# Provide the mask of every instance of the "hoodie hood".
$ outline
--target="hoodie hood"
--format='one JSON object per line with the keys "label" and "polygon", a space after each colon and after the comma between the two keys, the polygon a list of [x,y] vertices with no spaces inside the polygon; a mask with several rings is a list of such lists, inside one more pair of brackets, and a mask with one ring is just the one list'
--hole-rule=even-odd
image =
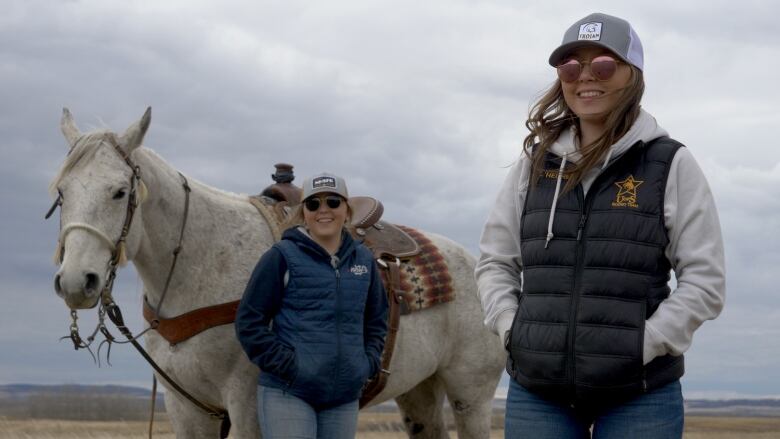
{"label": "hoodie hood", "polygon": [[[285,230],[281,239],[291,241],[308,252],[328,260],[333,260],[332,256],[321,246],[312,239],[304,227],[300,226],[296,226]],[[339,261],[336,265],[340,265],[342,261],[346,260],[350,254],[356,251],[356,243],[349,233],[342,229],[341,244],[335,256],[335,260]]]}
{"label": "hoodie hood", "polygon": [[[598,175],[612,162],[618,159],[628,150],[639,141],[647,143],[659,137],[668,136],[667,131],[660,127],[654,117],[641,108],[639,116],[626,134],[610,147],[600,167],[588,170],[581,183],[585,193]],[[561,157],[561,161],[557,179],[555,192],[552,203],[545,246],[546,249],[554,236],[553,229],[555,210],[560,192],[561,182],[566,163],[570,161],[576,163],[582,158],[581,154],[578,148],[576,136],[576,129],[573,125],[569,130],[563,132],[555,142],[550,146],[549,151]]]}
{"label": "hoodie hood", "polygon": [[[659,126],[655,118],[643,109],[640,109],[639,116],[627,133],[611,146],[602,165],[601,169],[604,169],[610,163],[618,158],[637,142],[642,141],[646,143],[663,136],[668,136],[668,132]],[[573,125],[567,131],[563,132],[548,150],[561,157],[565,156],[567,161],[577,163],[581,158],[576,139],[576,129]]]}

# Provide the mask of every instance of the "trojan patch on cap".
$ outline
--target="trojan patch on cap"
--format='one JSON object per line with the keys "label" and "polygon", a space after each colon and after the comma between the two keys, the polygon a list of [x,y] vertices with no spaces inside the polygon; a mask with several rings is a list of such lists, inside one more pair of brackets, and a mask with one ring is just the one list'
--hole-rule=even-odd
{"label": "trojan patch on cap", "polygon": [[581,24],[578,36],[578,40],[592,41],[596,41],[601,39],[601,33],[602,23],[598,22],[594,22],[590,23]]}

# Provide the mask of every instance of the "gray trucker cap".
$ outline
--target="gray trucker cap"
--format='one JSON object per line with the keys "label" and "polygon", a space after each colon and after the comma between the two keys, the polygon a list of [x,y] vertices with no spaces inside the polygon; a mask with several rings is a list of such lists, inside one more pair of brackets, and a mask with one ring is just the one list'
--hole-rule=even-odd
{"label": "gray trucker cap", "polygon": [[613,52],[624,61],[635,66],[643,71],[643,48],[638,36],[628,22],[620,18],[600,13],[595,13],[576,21],[565,33],[561,45],[552,52],[548,63],[554,67],[560,64],[564,57],[572,51],[580,47],[592,45],[603,47]]}
{"label": "gray trucker cap", "polygon": [[303,195],[302,199],[304,200],[313,195],[324,192],[337,194],[346,199],[348,199],[348,193],[346,184],[343,178],[330,173],[325,172],[305,179],[303,185]]}

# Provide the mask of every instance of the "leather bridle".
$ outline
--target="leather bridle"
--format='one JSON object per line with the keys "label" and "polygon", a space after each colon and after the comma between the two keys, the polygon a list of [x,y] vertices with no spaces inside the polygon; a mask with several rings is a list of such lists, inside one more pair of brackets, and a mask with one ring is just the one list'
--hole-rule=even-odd
{"label": "leather bridle", "polygon": [[[57,250],[59,257],[56,262],[61,264],[64,258],[64,245],[67,235],[72,231],[78,229],[83,230],[96,236],[110,248],[111,256],[108,265],[105,284],[100,293],[100,305],[98,311],[98,325],[91,335],[84,340],[79,333],[77,321],[77,310],[71,309],[71,317],[70,334],[62,338],[70,338],[76,350],[83,348],[88,350],[95,357],[90,348],[98,332],[103,333],[106,338],[100,345],[107,343],[108,347],[107,361],[109,360],[111,344],[115,342],[120,344],[108,331],[104,323],[104,318],[109,309],[116,306],[112,296],[113,286],[116,275],[136,210],[139,204],[138,189],[142,183],[140,169],[122,149],[115,135],[111,133],[107,133],[104,138],[123,159],[132,171],[125,217],[119,237],[114,241],[109,238],[106,233],[89,224],[80,222],[69,223],[63,226],[60,219],[60,229],[58,237]],[[45,216],[46,220],[53,214],[57,207],[62,207],[64,200],[62,192],[58,188],[58,196]],[[78,141],[76,141],[68,154],[78,145]],[[99,347],[96,360],[99,360]],[[143,332],[134,337],[141,336]]]}

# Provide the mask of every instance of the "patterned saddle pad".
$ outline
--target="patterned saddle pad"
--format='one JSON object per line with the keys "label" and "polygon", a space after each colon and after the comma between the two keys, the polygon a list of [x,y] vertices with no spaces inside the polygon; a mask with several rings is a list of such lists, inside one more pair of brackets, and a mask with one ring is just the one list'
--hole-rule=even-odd
{"label": "patterned saddle pad", "polygon": [[[401,314],[407,314],[454,300],[455,294],[450,274],[444,258],[432,241],[415,229],[408,227],[396,225],[411,236],[419,245],[421,251],[415,256],[401,261],[400,270],[400,284],[404,301],[401,304]],[[386,270],[380,270],[383,276],[383,280],[387,283]]]}

